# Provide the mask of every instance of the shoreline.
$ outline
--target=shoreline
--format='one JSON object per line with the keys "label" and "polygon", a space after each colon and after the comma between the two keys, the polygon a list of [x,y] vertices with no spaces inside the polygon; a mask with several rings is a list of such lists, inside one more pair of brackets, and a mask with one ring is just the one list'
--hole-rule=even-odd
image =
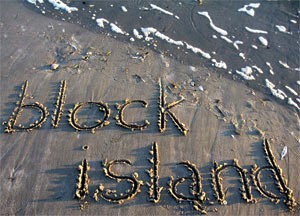
{"label": "shoreline", "polygon": [[[299,21],[299,15],[296,9],[297,2],[293,1],[285,4],[274,2],[263,2],[252,5],[256,6],[252,8],[248,4],[236,1],[230,1],[225,4],[218,2],[204,2],[200,7],[196,2],[183,3],[166,1],[160,4],[154,0],[153,4],[142,1],[132,3],[126,1],[121,3],[105,1],[100,3],[94,2],[83,4],[79,2],[71,2],[70,5],[78,10],[70,13],[65,13],[61,10],[56,10],[48,3],[38,4],[39,9],[28,3],[24,5],[34,9],[38,13],[45,12],[45,16],[79,25],[93,32],[108,35],[120,41],[135,45],[148,47],[156,52],[175,59],[181,63],[193,66],[204,66],[229,79],[241,82],[257,91],[263,92],[267,96],[272,95],[278,103],[286,104],[299,112],[299,99],[297,95],[299,91],[299,84],[297,84],[299,59],[297,47],[300,41],[296,39],[300,32],[295,23],[291,22],[285,23],[286,20]],[[223,9],[225,18],[221,18],[217,8]],[[259,38],[269,43],[267,46],[262,45]],[[256,14],[252,16],[245,13],[249,10]],[[270,88],[268,82],[272,83],[276,87]],[[133,29],[138,32],[139,36],[132,33]],[[97,22],[98,18],[102,20],[100,26]],[[122,7],[126,7],[126,12],[122,11]],[[118,31],[112,29],[112,24]],[[282,32],[284,28],[287,28],[286,32]],[[144,29],[151,32],[143,32]],[[245,4],[243,11],[241,8]],[[263,31],[255,29],[263,29]]]}

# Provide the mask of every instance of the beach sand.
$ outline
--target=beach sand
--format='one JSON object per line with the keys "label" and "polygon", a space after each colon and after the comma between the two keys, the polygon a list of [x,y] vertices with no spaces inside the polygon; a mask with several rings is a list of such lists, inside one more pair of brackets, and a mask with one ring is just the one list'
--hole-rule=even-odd
{"label": "beach sand", "polygon": [[[37,101],[46,106],[50,114],[41,128],[28,132],[4,133],[5,126],[1,128],[0,162],[1,170],[0,176],[1,214],[8,215],[163,215],[198,214],[189,202],[178,203],[168,192],[170,176],[177,178],[190,175],[190,171],[177,163],[188,160],[195,164],[201,173],[203,190],[214,204],[210,206],[207,200],[203,205],[211,215],[275,215],[290,214],[283,201],[276,205],[260,195],[251,182],[252,192],[257,204],[247,204],[241,197],[239,190],[241,185],[238,173],[232,169],[223,173],[223,186],[226,191],[227,205],[220,205],[216,199],[212,190],[210,173],[214,161],[232,163],[233,159],[238,159],[240,165],[250,173],[252,165],[264,166],[268,165],[263,148],[263,131],[266,138],[271,138],[271,146],[278,164],[282,169],[296,200],[300,200],[299,180],[300,174],[299,116],[296,111],[279,104],[271,97],[255,91],[245,85],[223,77],[211,70],[199,66],[191,67],[149,49],[120,41],[106,35],[92,32],[75,25],[54,20],[28,10],[20,2],[2,1],[1,6],[1,79],[0,83],[1,101],[1,122],[7,121],[14,109],[24,81],[28,79],[28,93],[31,98],[24,100],[27,104]],[[159,203],[154,204],[148,201],[148,185],[141,186],[141,192],[134,198],[125,202],[121,205],[110,203],[100,198],[99,202],[94,201],[93,194],[101,183],[108,189],[118,186],[118,190],[126,191],[131,186],[123,182],[119,183],[106,177],[100,162],[106,160],[126,159],[132,161],[132,166],[115,166],[114,171],[120,175],[136,172],[144,183],[151,181],[145,171],[151,168],[149,151],[153,142],[158,142],[160,157],[159,186],[163,187]],[[110,125],[96,130],[94,135],[89,131],[78,132],[69,125],[67,117],[68,110],[73,108],[77,102],[102,101],[108,104],[111,110]],[[181,96],[186,99],[171,110],[189,130],[186,137],[176,127],[169,117],[165,133],[160,133],[157,125],[159,106],[159,79],[163,80],[168,102],[177,101]],[[123,104],[126,98],[133,100],[146,100],[149,104],[147,109],[136,106],[128,107],[125,113],[127,122],[142,122],[144,118],[149,120],[150,126],[142,131],[133,131],[117,126],[114,118],[117,113],[116,104]],[[79,201],[74,198],[78,173],[78,166],[83,159],[87,159],[91,168],[89,172],[89,194],[86,199],[89,205],[80,211]],[[59,126],[55,130],[51,125],[51,118],[53,114],[61,80],[67,80],[66,98],[63,115]],[[78,116],[92,124],[98,114],[96,109],[93,107],[80,112]],[[24,124],[34,122],[37,114],[25,109],[19,122]],[[268,172],[264,172],[263,182],[277,194],[280,194]],[[285,145],[289,152],[281,161],[280,154]],[[187,185],[180,187],[180,193],[189,194]],[[50,65],[55,62],[59,64],[58,70],[51,70]],[[135,58],[137,52],[145,56],[143,61]],[[89,145],[89,150],[82,151],[82,145]],[[234,126],[235,122],[240,127],[238,132]]]}

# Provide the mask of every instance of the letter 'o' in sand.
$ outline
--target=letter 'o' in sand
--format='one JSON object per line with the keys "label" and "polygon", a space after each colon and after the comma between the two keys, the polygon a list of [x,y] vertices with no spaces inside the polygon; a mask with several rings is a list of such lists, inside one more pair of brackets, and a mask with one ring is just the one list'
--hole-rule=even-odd
{"label": "letter 'o' in sand", "polygon": [[[79,131],[84,130],[89,130],[93,133],[95,133],[95,130],[100,127],[104,127],[110,124],[109,123],[108,119],[110,115],[110,109],[108,108],[108,104],[106,104],[102,102],[85,102],[83,103],[79,103],[75,104],[75,107],[69,111],[71,113],[67,116],[69,116],[69,122],[72,127]],[[99,110],[104,112],[104,116],[102,120],[97,120],[95,125],[90,126],[85,126],[81,125],[78,123],[78,119],[76,116],[77,112],[83,107],[87,105],[95,105],[99,107]]]}

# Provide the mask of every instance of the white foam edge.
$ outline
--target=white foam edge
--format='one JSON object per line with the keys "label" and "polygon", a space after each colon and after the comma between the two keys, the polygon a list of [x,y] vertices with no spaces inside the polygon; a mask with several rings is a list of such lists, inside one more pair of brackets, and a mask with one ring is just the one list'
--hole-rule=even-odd
{"label": "white foam edge", "polygon": [[269,88],[273,96],[274,96],[282,100],[284,100],[287,96],[283,91],[279,89],[275,89],[275,85],[267,79],[265,79],[266,84],[267,88]]}
{"label": "white foam edge", "polygon": [[143,28],[142,26],[141,31],[144,33],[145,37],[149,37],[150,34],[152,34],[157,37],[171,44],[174,44],[178,46],[184,46],[184,43],[182,41],[178,41],[174,40],[166,35],[160,32],[156,29],[152,27]]}
{"label": "white foam edge", "polygon": [[107,19],[103,18],[98,18],[97,20],[96,18],[97,25],[102,28],[106,27],[104,25],[104,23],[107,23],[108,25],[109,21]]}
{"label": "white foam edge", "polygon": [[288,32],[286,27],[282,25],[275,25],[275,26],[278,30],[279,31],[284,33],[291,34],[291,32]]}
{"label": "white foam edge", "polygon": [[243,41],[240,41],[238,40],[233,42],[233,46],[238,50],[239,50],[239,46],[237,45],[242,44],[243,44]]}
{"label": "white foam edge", "polygon": [[211,59],[211,55],[208,53],[199,48],[193,46],[185,42],[186,46],[187,49],[191,50],[196,54],[198,53],[202,56],[207,59]]}
{"label": "white foam edge", "polygon": [[121,10],[126,13],[127,12],[128,12],[127,8],[125,6],[121,6]]}
{"label": "white foam edge", "polygon": [[205,58],[210,59],[211,57],[212,56],[208,53],[197,47],[195,47],[191,45],[184,41],[178,41],[171,38],[166,35],[165,35],[160,32],[155,28],[151,27],[141,27],[141,31],[142,31],[145,37],[145,40],[151,40],[150,35],[151,34],[171,44],[177,45],[178,46],[182,46],[186,45],[186,48],[190,50],[196,54],[199,54]]}
{"label": "white foam edge", "polygon": [[261,74],[263,74],[263,70],[257,66],[255,65],[253,65],[252,68],[259,72]]}
{"label": "white foam edge", "polygon": [[124,31],[119,27],[115,24],[114,23],[110,23],[111,30],[116,33],[117,33],[125,35],[130,35]]}
{"label": "white foam edge", "polygon": [[222,35],[226,36],[227,35],[228,35],[227,31],[223,29],[216,26],[215,25],[212,20],[208,12],[204,11],[205,12],[198,12],[198,14],[204,16],[209,20],[211,28]]}
{"label": "white foam edge", "polygon": [[154,4],[150,4],[151,8],[155,10],[157,10],[165,14],[172,16],[175,15],[173,13],[162,8]]}
{"label": "white foam edge", "polygon": [[262,45],[267,47],[268,45],[268,40],[265,38],[261,36],[259,37],[258,38]]}
{"label": "white foam edge", "polygon": [[252,68],[248,66],[244,67],[246,68],[241,68],[240,72],[239,70],[236,70],[236,73],[243,77],[245,80],[255,80],[255,78],[252,73],[253,73]]}
{"label": "white foam edge", "polygon": [[45,2],[42,0],[27,0],[27,2],[32,4],[36,5],[37,1],[38,2],[41,4]]}
{"label": "white foam edge", "polygon": [[214,64],[212,65],[218,68],[225,69],[226,71],[227,67],[227,64],[223,61],[219,61],[219,62],[215,59],[213,59],[210,61]]}
{"label": "white foam edge", "polygon": [[284,68],[289,69],[290,69],[290,67],[287,63],[280,60],[279,61],[278,60],[279,64],[283,66]]}
{"label": "white foam edge", "polygon": [[246,5],[242,8],[238,9],[238,12],[244,12],[249,15],[252,16],[256,15],[255,14],[255,12],[253,8],[247,9],[248,5]]}
{"label": "white foam edge", "polygon": [[133,33],[136,38],[138,39],[142,39],[143,37],[144,36],[140,34],[137,29],[133,29]]}
{"label": "white foam edge", "polygon": [[60,0],[48,0],[49,3],[52,4],[55,9],[59,10],[59,9],[67,11],[69,13],[70,13],[74,11],[78,11],[78,8],[74,7],[70,7],[66,4]]}
{"label": "white foam edge", "polygon": [[293,99],[292,98],[288,98],[288,104],[295,107],[296,107],[299,111],[300,109],[297,103],[293,101]]}
{"label": "white foam edge", "polygon": [[285,84],[285,88],[289,90],[290,92],[296,96],[298,96],[298,94],[295,90],[290,87],[286,85]]}
{"label": "white foam edge", "polygon": [[251,33],[264,34],[268,34],[268,32],[263,30],[253,29],[246,26],[245,25],[245,29],[249,32]]}
{"label": "white foam edge", "polygon": [[266,62],[266,64],[269,68],[269,72],[273,75],[275,74],[273,70],[273,67],[272,67],[270,62]]}
{"label": "white foam edge", "polygon": [[228,43],[233,43],[233,41],[227,37],[222,35],[223,36],[219,36]]}

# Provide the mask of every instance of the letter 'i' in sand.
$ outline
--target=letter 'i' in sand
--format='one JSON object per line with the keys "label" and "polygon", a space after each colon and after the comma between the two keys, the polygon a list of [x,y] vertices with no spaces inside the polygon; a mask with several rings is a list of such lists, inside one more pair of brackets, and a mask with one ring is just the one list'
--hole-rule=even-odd
{"label": "letter 'i' in sand", "polygon": [[158,203],[160,199],[160,194],[163,188],[164,187],[159,187],[159,163],[160,165],[159,156],[159,152],[158,145],[155,141],[152,145],[150,152],[151,157],[149,160],[149,161],[153,166],[153,167],[146,171],[149,175],[150,179],[150,183],[147,183],[147,184],[149,188],[149,199],[151,202]]}

